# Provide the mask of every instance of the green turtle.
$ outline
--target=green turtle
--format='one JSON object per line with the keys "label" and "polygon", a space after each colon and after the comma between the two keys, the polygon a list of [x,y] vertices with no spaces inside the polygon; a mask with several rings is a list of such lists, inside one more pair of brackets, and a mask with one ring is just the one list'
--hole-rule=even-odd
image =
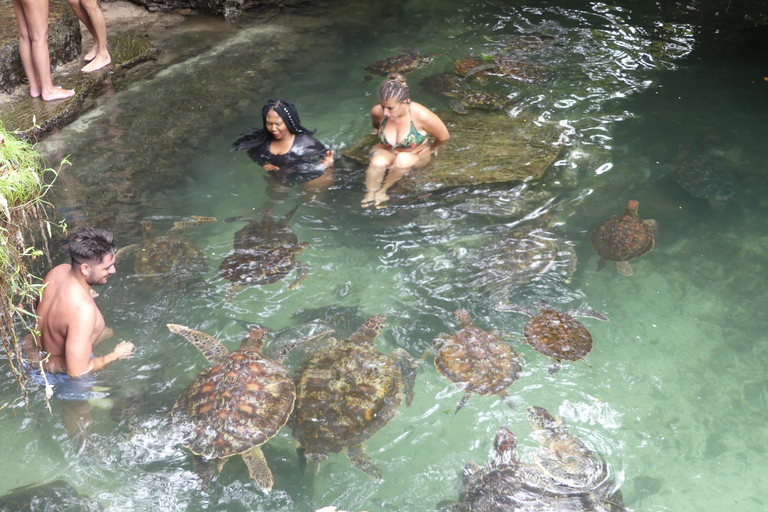
{"label": "green turtle", "polygon": [[[554,467],[543,469],[544,462],[532,464],[519,459],[515,434],[504,426],[497,431],[494,443],[495,454],[488,465],[481,466],[472,461],[465,465],[459,483],[459,498],[457,502],[442,502],[441,508],[464,512],[624,512],[621,490],[614,490],[614,481],[608,476],[606,464],[601,467],[603,479],[590,487],[572,487],[554,477],[563,476]],[[571,450],[565,450],[556,456],[568,457],[582,454]],[[540,435],[537,441],[553,444]],[[553,457],[552,461],[559,460],[569,461]],[[585,467],[585,471],[593,470]]]}
{"label": "green turtle", "polygon": [[505,95],[467,87],[462,78],[450,73],[442,73],[442,74],[426,77],[419,82],[428,93],[439,94],[455,98],[449,105],[458,113],[466,113],[466,107],[490,110],[500,110],[514,103],[515,100]]}
{"label": "green turtle", "polygon": [[509,286],[528,282],[541,275],[562,267],[565,278],[568,279],[574,273],[577,263],[577,256],[573,245],[564,239],[554,236],[547,231],[554,217],[548,214],[512,230],[495,236],[484,252],[489,257],[473,264],[481,270],[481,276],[475,284],[486,285],[494,289],[504,291]]}
{"label": "green turtle", "polygon": [[353,465],[373,479],[381,480],[382,474],[378,466],[366,452],[363,444],[394,417],[403,398],[408,406],[412,402],[417,363],[404,349],[397,349],[386,356],[375,349],[374,341],[383,328],[385,316],[375,314],[347,339],[332,339],[316,351],[295,371],[294,380],[297,392],[296,410],[288,423],[299,445],[298,449],[300,468],[305,468],[307,458],[314,461],[314,473],[318,472],[320,462],[326,459],[329,453],[336,453],[345,450]]}
{"label": "green turtle", "polygon": [[632,275],[633,271],[628,262],[633,259],[647,254],[654,246],[655,240],[658,235],[658,223],[654,220],[644,220],[639,218],[637,212],[639,205],[638,200],[629,200],[624,214],[611,216],[598,226],[590,235],[590,242],[600,257],[597,270],[602,270],[605,266],[607,260],[615,261],[620,274],[626,276]]}
{"label": "green turtle", "polygon": [[706,151],[698,155],[691,155],[688,148],[681,148],[679,155],[679,162],[675,169],[677,183],[690,194],[695,197],[707,200],[715,213],[722,213],[725,207],[725,203],[734,196],[733,185],[734,176],[737,168],[736,164],[712,150]]}
{"label": "green turtle", "polygon": [[219,473],[228,458],[241,453],[251,477],[262,491],[270,493],[274,480],[260,447],[276,434],[287,421],[294,407],[295,387],[288,371],[280,362],[293,345],[288,345],[269,358],[262,353],[267,330],[258,326],[252,327],[239,349],[230,353],[224,345],[210,335],[176,324],[168,324],[169,330],[183,336],[203,353],[210,365],[200,373],[178,398],[172,412],[174,427],[182,434],[184,446],[196,455],[196,467],[201,474],[204,488],[208,486],[211,477],[210,462],[215,460]]}
{"label": "green turtle", "polygon": [[536,305],[538,311],[516,304],[506,304],[498,306],[497,310],[507,312],[511,311],[528,315],[532,318],[524,328],[524,336],[529,345],[538,352],[552,359],[552,363],[549,369],[550,374],[557,373],[561,368],[561,361],[576,361],[581,360],[592,351],[593,343],[591,333],[573,316],[589,317],[604,321],[609,321],[606,316],[592,309],[580,308],[569,309],[564,312],[559,312],[553,309],[545,301],[538,301]]}
{"label": "green turtle", "polygon": [[425,67],[433,61],[441,53],[432,53],[421,55],[418,50],[403,49],[399,49],[402,53],[376,61],[368,65],[364,68],[369,74],[367,78],[368,80],[373,77],[371,75],[387,76],[392,73],[399,73],[404,75]]}
{"label": "green turtle", "polygon": [[258,222],[250,219],[228,219],[224,222],[239,220],[249,220],[249,224],[235,233],[233,245],[234,251],[221,262],[218,275],[235,283],[235,290],[241,285],[261,285],[272,284],[285,277],[297,266],[297,276],[288,288],[293,290],[308,276],[308,269],[305,263],[295,261],[295,255],[309,246],[306,242],[299,243],[297,237],[289,227],[289,223],[298,208],[298,204],[281,221],[275,221],[270,210],[265,210],[262,220]]}
{"label": "green turtle", "polygon": [[158,234],[154,227],[154,222],[150,220],[141,221],[143,232],[143,241],[120,248],[115,255],[115,260],[119,263],[134,255],[134,270],[142,284],[154,288],[158,288],[167,285],[168,280],[183,282],[195,276],[204,275],[208,269],[206,254],[193,244],[184,234],[184,230],[217,221],[215,217],[192,216],[194,220],[175,222],[172,228],[163,235]]}
{"label": "green turtle", "polygon": [[497,39],[492,39],[484,35],[486,40],[494,44],[497,48],[494,53],[498,54],[525,53],[535,52],[554,45],[557,41],[556,37],[547,34],[539,33],[528,33],[502,37]]}
{"label": "green turtle", "polygon": [[465,79],[477,74],[482,73],[486,75],[497,76],[512,83],[529,85],[534,84],[545,84],[552,80],[553,76],[551,71],[542,65],[526,59],[520,58],[514,55],[507,55],[494,58],[489,60],[485,60],[475,67],[468,70],[464,73]]}
{"label": "green turtle", "polygon": [[450,336],[442,334],[435,341],[441,345],[433,360],[439,372],[465,393],[457,407],[456,413],[467,403],[473,393],[484,395],[498,395],[509,407],[514,408],[513,402],[506,390],[520,377],[522,370],[519,356],[498,334],[487,332],[475,326],[466,310],[456,310],[455,315],[462,329]]}

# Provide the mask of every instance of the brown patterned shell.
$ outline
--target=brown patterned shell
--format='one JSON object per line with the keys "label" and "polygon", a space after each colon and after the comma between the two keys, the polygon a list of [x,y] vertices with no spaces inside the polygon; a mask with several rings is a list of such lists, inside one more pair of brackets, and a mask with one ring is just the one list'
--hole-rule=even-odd
{"label": "brown patterned shell", "polygon": [[462,327],[460,331],[444,339],[434,361],[438,371],[452,382],[461,390],[486,395],[495,395],[504,391],[520,377],[522,370],[518,354],[498,336],[473,326],[468,314],[465,310],[458,310],[455,314]]}
{"label": "brown patterned shell", "polygon": [[[470,55],[466,55],[463,59],[455,62],[452,69],[459,75],[464,76],[472,69],[487,63],[482,58]],[[474,75],[477,76],[485,76],[489,75],[489,71],[480,71]]]}
{"label": "brown patterned shell", "polygon": [[297,396],[296,411],[288,423],[294,435],[305,451],[306,457],[319,460],[325,458],[326,453],[336,453],[347,447],[366,441],[393,418],[402,400],[403,377],[400,370],[391,357],[378,352],[372,342],[383,327],[384,315],[376,315],[368,320],[350,339],[332,340],[310,357],[295,373]]}
{"label": "brown patterned shell", "polygon": [[308,244],[300,243],[288,224],[298,206],[283,219],[277,222],[268,209],[260,222],[252,221],[234,234],[233,251],[220,265],[218,275],[237,284],[254,285],[272,284],[287,276],[297,264],[295,255],[306,248]]}
{"label": "brown patterned shell", "polygon": [[260,351],[242,347],[201,372],[178,399],[172,411],[174,422],[184,435],[184,445],[194,453],[209,459],[220,459],[244,452],[256,446],[260,446],[276,434],[287,421],[294,407],[295,387],[287,369],[278,362],[264,357]]}
{"label": "brown patterned shell", "polygon": [[639,218],[637,214],[639,203],[635,200],[630,200],[624,213],[620,215],[612,216],[599,225],[590,235],[590,240],[595,250],[602,258],[613,261],[627,261],[647,254],[654,246],[655,240],[654,231],[649,223]]}
{"label": "brown patterned shell", "polygon": [[541,306],[538,314],[533,317],[524,328],[524,335],[530,346],[540,353],[558,360],[577,361],[589,354],[593,346],[593,342],[591,334],[583,325],[568,314],[559,312],[547,306]]}
{"label": "brown patterned shell", "polygon": [[395,55],[390,57],[373,62],[364,68],[369,73],[386,77],[391,73],[395,73],[406,74],[424,67],[432,62],[440,54],[433,53],[422,55],[415,52]]}
{"label": "brown patterned shell", "polygon": [[534,62],[528,60],[515,57],[506,57],[498,59],[495,69],[493,69],[493,73],[498,75],[505,80],[515,83],[526,84],[543,84],[552,80],[553,76],[552,72],[547,68]]}
{"label": "brown patterned shell", "polygon": [[166,282],[168,278],[184,279],[198,275],[203,275],[208,271],[207,258],[204,252],[197,247],[189,240],[178,232],[172,232],[168,234],[155,237],[147,241],[141,251],[137,253],[134,264],[135,271],[143,283],[151,286]]}

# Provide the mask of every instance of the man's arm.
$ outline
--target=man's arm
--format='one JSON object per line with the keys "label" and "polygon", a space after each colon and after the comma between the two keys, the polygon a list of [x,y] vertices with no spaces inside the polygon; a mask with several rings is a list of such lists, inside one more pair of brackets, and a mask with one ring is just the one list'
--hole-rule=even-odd
{"label": "man's arm", "polygon": [[93,348],[92,339],[97,319],[97,312],[95,306],[85,305],[78,308],[77,313],[68,326],[65,348],[66,368],[66,373],[74,378],[91,372],[100,370],[116,360],[130,356],[135,347],[131,342],[124,341],[118,344],[113,352],[104,356],[92,358],[92,352]]}

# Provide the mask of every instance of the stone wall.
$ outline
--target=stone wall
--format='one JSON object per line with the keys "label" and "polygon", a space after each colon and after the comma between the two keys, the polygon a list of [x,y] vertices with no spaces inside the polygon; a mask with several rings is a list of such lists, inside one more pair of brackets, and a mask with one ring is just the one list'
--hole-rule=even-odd
{"label": "stone wall", "polygon": [[[78,57],[81,51],[82,40],[79,22],[66,0],[51,0],[49,14],[49,49],[52,67],[69,62]],[[10,0],[0,0],[0,89],[4,92],[10,92],[21,84],[26,82],[26,76],[20,58],[18,44],[19,31],[12,4]]]}

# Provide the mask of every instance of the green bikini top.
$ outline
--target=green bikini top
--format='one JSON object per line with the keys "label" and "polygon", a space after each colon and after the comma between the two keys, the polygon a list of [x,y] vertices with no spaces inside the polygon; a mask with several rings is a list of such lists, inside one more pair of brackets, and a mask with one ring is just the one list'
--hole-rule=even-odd
{"label": "green bikini top", "polygon": [[410,113],[410,102],[408,105],[408,113],[411,127],[409,133],[399,142],[394,145],[388,142],[384,133],[384,129],[386,125],[387,120],[386,116],[382,121],[377,134],[381,143],[389,149],[411,149],[420,146],[427,139],[427,135],[419,132],[412,121]]}

